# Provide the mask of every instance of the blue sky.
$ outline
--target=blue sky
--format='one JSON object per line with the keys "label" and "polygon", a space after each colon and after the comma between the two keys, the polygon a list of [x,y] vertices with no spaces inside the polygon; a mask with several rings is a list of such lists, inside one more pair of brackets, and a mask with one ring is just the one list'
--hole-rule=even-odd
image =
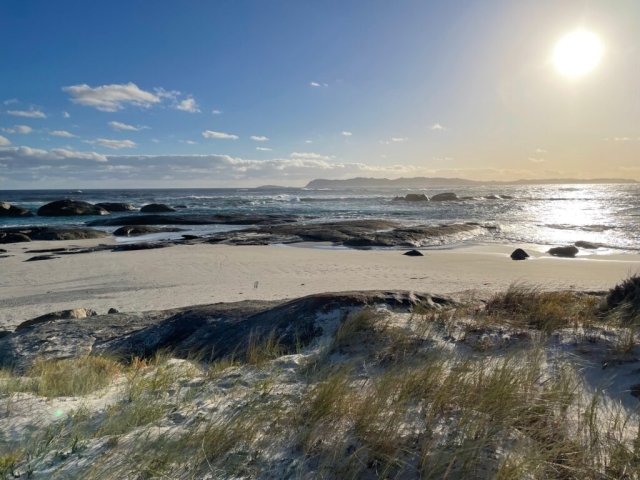
{"label": "blue sky", "polygon": [[[312,178],[385,177],[432,175],[484,179],[615,176],[640,179],[640,3],[632,0],[514,2],[505,0],[395,1],[219,1],[64,2],[6,0],[0,4],[0,103],[0,188],[252,186],[268,183],[302,185]],[[550,62],[556,41],[575,29],[586,29],[600,36],[605,52],[594,71],[578,79],[563,78]]]}

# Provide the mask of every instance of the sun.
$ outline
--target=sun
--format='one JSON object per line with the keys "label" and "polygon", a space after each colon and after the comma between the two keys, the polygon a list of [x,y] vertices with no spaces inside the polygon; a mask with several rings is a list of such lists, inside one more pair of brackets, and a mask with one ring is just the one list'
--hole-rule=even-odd
{"label": "sun", "polygon": [[568,77],[579,77],[589,72],[597,65],[601,58],[603,49],[600,39],[593,33],[586,31],[575,31],[562,38],[558,43],[555,49],[553,59],[555,65],[559,72]]}

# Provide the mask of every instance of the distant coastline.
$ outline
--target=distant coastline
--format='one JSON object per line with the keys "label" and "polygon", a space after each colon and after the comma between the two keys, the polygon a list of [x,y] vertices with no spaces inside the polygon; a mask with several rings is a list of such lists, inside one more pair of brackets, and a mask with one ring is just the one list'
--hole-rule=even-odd
{"label": "distant coastline", "polygon": [[490,185],[547,185],[570,184],[636,184],[640,182],[631,179],[613,178],[578,179],[553,179],[502,181],[477,181],[458,178],[432,177],[421,177],[390,179],[382,178],[382,179],[359,177],[349,179],[340,180],[322,179],[316,179],[309,182],[304,188],[377,188],[381,187],[398,188],[446,187],[455,186]]}

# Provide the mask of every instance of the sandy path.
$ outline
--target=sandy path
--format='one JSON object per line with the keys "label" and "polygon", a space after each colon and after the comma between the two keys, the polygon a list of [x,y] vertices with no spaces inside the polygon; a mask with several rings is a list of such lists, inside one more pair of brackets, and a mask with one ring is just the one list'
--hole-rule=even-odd
{"label": "sandy path", "polygon": [[112,306],[124,311],[140,311],[246,299],[276,299],[297,297],[318,292],[376,289],[404,289],[445,294],[474,289],[484,294],[507,287],[512,281],[523,280],[550,288],[605,290],[629,274],[640,270],[640,256],[603,256],[574,259],[559,259],[529,250],[534,259],[516,263],[508,258],[511,249],[492,246],[482,246],[425,252],[425,257],[407,257],[396,251],[366,251],[270,246],[194,245],[144,251],[95,253],[65,256],[55,260],[23,262],[34,254],[25,254],[26,249],[48,248],[105,243],[104,239],[68,242],[37,242],[4,246],[13,257],[0,259],[0,327],[10,327],[35,316],[61,309],[85,307],[104,313]]}

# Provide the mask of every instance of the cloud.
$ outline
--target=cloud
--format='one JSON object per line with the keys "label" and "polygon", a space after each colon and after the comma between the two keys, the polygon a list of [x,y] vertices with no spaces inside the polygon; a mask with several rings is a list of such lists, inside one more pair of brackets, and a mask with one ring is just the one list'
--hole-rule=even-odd
{"label": "cloud", "polygon": [[31,118],[47,118],[46,114],[39,110],[31,109],[27,111],[17,110],[12,110],[5,112],[10,115]]}
{"label": "cloud", "polygon": [[63,110],[62,114],[64,118],[70,118],[70,114],[68,112],[64,111]]}
{"label": "cloud", "polygon": [[207,138],[222,139],[228,139],[237,140],[239,137],[235,135],[225,133],[221,132],[217,132],[209,130],[205,130],[207,131],[202,132],[203,137]]}
{"label": "cloud", "polygon": [[632,140],[628,137],[616,137],[615,136],[614,141],[629,141]]}
{"label": "cloud", "polygon": [[105,112],[113,112],[121,110],[127,105],[131,105],[143,108],[148,108],[161,102],[161,95],[152,93],[141,89],[135,84],[131,82],[126,84],[117,84],[105,85],[93,88],[85,84],[63,87],[62,90],[69,94],[73,103],[85,106],[92,107]]}
{"label": "cloud", "polygon": [[406,137],[395,137],[390,140],[393,142],[404,142],[410,140]]}
{"label": "cloud", "polygon": [[116,150],[126,148],[136,148],[138,145],[134,142],[129,140],[114,140],[99,138],[94,141],[86,141],[86,143],[92,144],[112,149]]}
{"label": "cloud", "polygon": [[53,131],[52,130],[51,135],[63,137],[72,138],[77,136],[70,133],[68,131],[60,130],[56,130],[58,131]]}
{"label": "cloud", "polygon": [[190,140],[179,140],[180,143],[184,143],[186,144],[193,145],[197,144],[197,142]]}
{"label": "cloud", "polygon": [[150,140],[155,143],[159,143],[161,142],[157,139],[154,138]]}
{"label": "cloud", "polygon": [[118,131],[128,130],[126,131],[139,131],[145,129],[149,129],[149,127],[143,125],[141,126],[134,126],[115,121],[111,121],[107,123],[115,130]]}
{"label": "cloud", "polygon": [[440,123],[436,123],[429,128],[432,130],[443,130],[445,129]]}
{"label": "cloud", "polygon": [[219,115],[223,113],[223,111],[219,110],[213,110],[211,113],[214,115]]}
{"label": "cloud", "polygon": [[529,158],[528,160],[533,163],[541,163],[545,162],[545,159],[539,158]]}
{"label": "cloud", "polygon": [[311,144],[314,142],[310,140],[306,140],[305,143],[310,144]]}
{"label": "cloud", "polygon": [[306,152],[294,152],[289,155],[293,158],[308,159],[319,159],[328,160],[331,158],[330,157],[322,155],[316,153]]}
{"label": "cloud", "polygon": [[454,159],[450,157],[433,157],[433,160],[436,161],[451,161]]}
{"label": "cloud", "polygon": [[250,139],[254,141],[260,141],[258,142],[267,141],[269,140],[267,137],[263,136],[251,136]]}
{"label": "cloud", "polygon": [[190,96],[189,97],[179,102],[172,106],[173,108],[191,113],[200,113],[199,105],[196,103],[195,99]]}
{"label": "cloud", "polygon": [[6,146],[11,145],[11,143],[8,139],[3,136],[0,135],[0,146]]}
{"label": "cloud", "polygon": [[2,128],[2,131],[6,133],[13,134],[28,134],[33,132],[34,131],[31,127],[24,125],[15,125],[14,128]]}
{"label": "cloud", "polygon": [[86,163],[86,161],[99,162],[107,162],[107,157],[101,154],[94,152],[80,152],[73,150],[61,148],[58,149],[44,150],[22,146],[20,147],[14,147],[0,148],[0,161],[13,162],[19,167],[36,165],[47,166],[54,166],[50,164],[45,163],[50,162],[68,161],[72,163],[79,162]]}
{"label": "cloud", "polygon": [[341,135],[349,137],[353,135],[352,133],[347,131],[343,131],[341,134]]}
{"label": "cloud", "polygon": [[271,148],[261,147],[256,147],[256,150],[261,151],[272,151],[272,149]]}
{"label": "cloud", "polygon": [[538,148],[537,150],[536,148],[536,153],[548,153],[547,150],[542,149]]}
{"label": "cloud", "polygon": [[14,98],[15,99],[9,99],[4,101],[3,103],[4,105],[8,105],[16,103],[18,103],[18,100]]}
{"label": "cloud", "polygon": [[316,82],[312,82],[309,84],[313,87],[320,87],[320,84]]}

